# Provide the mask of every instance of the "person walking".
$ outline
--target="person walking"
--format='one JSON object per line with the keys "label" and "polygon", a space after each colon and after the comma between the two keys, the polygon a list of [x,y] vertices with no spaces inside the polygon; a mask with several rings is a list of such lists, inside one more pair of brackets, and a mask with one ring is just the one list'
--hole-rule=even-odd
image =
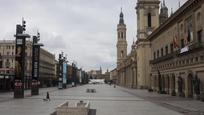
{"label": "person walking", "polygon": [[49,100],[50,102],[50,99],[49,92],[47,92],[46,98],[47,102]]}

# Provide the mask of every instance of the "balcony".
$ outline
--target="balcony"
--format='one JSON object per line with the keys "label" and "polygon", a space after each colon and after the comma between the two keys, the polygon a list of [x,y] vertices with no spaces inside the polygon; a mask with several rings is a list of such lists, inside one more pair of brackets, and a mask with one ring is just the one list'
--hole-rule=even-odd
{"label": "balcony", "polygon": [[181,53],[181,49],[179,49],[176,51],[172,52],[172,53],[158,58],[150,61],[150,64],[154,64],[158,63],[171,59],[182,56],[195,52],[203,49],[204,47],[204,43],[203,42],[201,43],[195,43],[188,46],[186,47],[188,47],[188,51]]}
{"label": "balcony", "polygon": [[179,50],[175,51],[173,53],[169,54],[166,55],[158,58],[150,61],[150,64],[154,64],[168,60],[174,58],[178,53],[179,55]]}

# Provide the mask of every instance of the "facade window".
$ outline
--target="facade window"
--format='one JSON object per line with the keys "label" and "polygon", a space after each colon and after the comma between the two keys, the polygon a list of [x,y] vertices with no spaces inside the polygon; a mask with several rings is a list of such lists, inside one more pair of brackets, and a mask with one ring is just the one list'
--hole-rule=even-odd
{"label": "facade window", "polygon": [[156,52],[154,52],[154,59],[156,59]]}
{"label": "facade window", "polygon": [[202,30],[201,30],[197,32],[197,35],[198,43],[201,43],[202,41]]}
{"label": "facade window", "polygon": [[184,39],[181,39],[181,48],[184,48],[185,46]]}
{"label": "facade window", "polygon": [[148,13],[148,27],[152,27],[152,22],[150,21],[152,21],[151,17],[152,19],[151,14],[152,13]]}
{"label": "facade window", "polygon": [[185,60],[182,60],[182,64],[185,64]]}
{"label": "facade window", "polygon": [[187,59],[186,62],[186,64],[189,64],[189,59]]}
{"label": "facade window", "polygon": [[3,66],[3,62],[1,60],[0,62],[0,68],[4,67]]}
{"label": "facade window", "polygon": [[121,34],[121,38],[124,38],[124,35],[122,31]]}
{"label": "facade window", "polygon": [[187,18],[186,21],[186,31],[185,31],[187,35],[187,41],[189,42],[193,41],[193,23],[192,16],[191,16]]}
{"label": "facade window", "polygon": [[170,50],[172,54],[173,52],[173,43],[170,44]]}
{"label": "facade window", "polygon": [[157,58],[159,58],[159,50],[157,50]]}
{"label": "facade window", "polygon": [[193,58],[189,59],[191,60],[191,63],[193,63]]}
{"label": "facade window", "polygon": [[197,58],[196,56],[195,61],[198,62],[198,57]]}
{"label": "facade window", "polygon": [[168,52],[168,44],[165,48],[165,53],[167,56]]}
{"label": "facade window", "polygon": [[124,55],[124,52],[122,50],[121,52],[121,57],[125,56]]}
{"label": "facade window", "polygon": [[9,52],[7,52],[7,55],[9,55]]}
{"label": "facade window", "polygon": [[204,60],[204,56],[200,56],[200,60]]}
{"label": "facade window", "polygon": [[118,38],[120,38],[120,33],[118,31]]}
{"label": "facade window", "polygon": [[163,48],[161,48],[161,56],[163,56]]}

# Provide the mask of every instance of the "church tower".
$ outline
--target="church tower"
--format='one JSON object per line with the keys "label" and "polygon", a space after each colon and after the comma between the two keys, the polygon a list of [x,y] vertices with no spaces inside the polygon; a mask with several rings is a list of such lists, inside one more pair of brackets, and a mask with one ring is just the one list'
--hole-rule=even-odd
{"label": "church tower", "polygon": [[160,15],[159,16],[160,25],[164,23],[168,18],[168,9],[165,4],[165,0],[163,0],[163,3],[161,3]]}
{"label": "church tower", "polygon": [[150,84],[150,72],[151,70],[149,62],[150,62],[151,56],[150,42],[147,38],[159,25],[159,7],[160,1],[158,0],[138,0],[137,7],[136,5],[137,23],[137,39],[136,44],[137,62],[137,70],[138,88],[149,88]]}
{"label": "church tower", "polygon": [[120,15],[119,24],[117,26],[117,67],[119,66],[122,61],[126,58],[127,54],[127,48],[126,33],[126,26],[124,22],[124,16],[122,10],[121,11]]}

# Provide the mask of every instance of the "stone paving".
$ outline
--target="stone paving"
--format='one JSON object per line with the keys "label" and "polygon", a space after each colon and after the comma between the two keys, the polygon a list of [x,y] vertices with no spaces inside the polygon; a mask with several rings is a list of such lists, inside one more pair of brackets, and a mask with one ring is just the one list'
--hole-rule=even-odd
{"label": "stone paving", "polygon": [[170,109],[186,115],[204,115],[204,102],[197,100],[195,100],[191,98],[185,98],[174,96],[167,95],[161,94],[159,94],[155,92],[150,92],[143,90],[134,89],[130,89],[119,87],[119,89],[123,91],[136,96],[149,101],[156,104]]}
{"label": "stone paving", "polygon": [[[6,93],[0,94],[0,115],[49,115],[54,112],[56,107],[62,103],[68,101],[72,104],[81,100],[88,101],[90,102],[91,106],[90,108],[96,110],[96,115],[182,115],[183,113],[174,109],[170,107],[163,106],[162,104],[155,103],[154,96],[152,96],[152,99],[147,99],[152,95],[155,95],[158,98],[163,97],[164,100],[165,97],[172,98],[165,95],[160,95],[152,93],[145,93],[148,91],[142,90],[135,90],[127,89],[119,87],[113,88],[113,86],[102,84],[99,85],[87,85],[70,88],[62,90],[59,90],[56,88],[40,89],[40,96],[29,96],[28,92],[27,95],[24,99],[13,99],[12,93]],[[46,91],[50,91],[50,95],[51,101],[42,101],[46,96]],[[96,93],[86,93],[86,89],[91,88],[96,89]],[[183,100],[175,102],[183,105],[178,102],[184,102]],[[168,103],[168,99],[166,102]],[[178,108],[180,107],[175,106]]]}

